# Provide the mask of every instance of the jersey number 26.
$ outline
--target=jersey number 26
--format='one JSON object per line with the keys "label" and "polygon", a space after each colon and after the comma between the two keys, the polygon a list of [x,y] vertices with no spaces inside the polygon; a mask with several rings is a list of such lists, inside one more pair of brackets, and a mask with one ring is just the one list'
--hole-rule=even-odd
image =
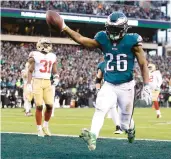
{"label": "jersey number 26", "polygon": [[[128,65],[127,60],[124,59],[128,57],[127,56],[126,54],[120,54],[116,55],[116,59],[114,59],[114,56],[113,54],[109,53],[107,53],[106,56],[109,56],[109,61],[107,63],[107,71],[115,71],[113,70],[122,71],[126,71],[128,66],[126,65]],[[111,64],[113,61],[114,60],[116,61],[116,68]]]}

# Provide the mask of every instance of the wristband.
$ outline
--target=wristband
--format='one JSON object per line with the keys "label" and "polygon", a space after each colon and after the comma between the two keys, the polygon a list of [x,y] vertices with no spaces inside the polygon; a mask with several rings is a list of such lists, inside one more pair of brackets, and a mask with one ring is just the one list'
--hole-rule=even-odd
{"label": "wristband", "polygon": [[66,31],[68,27],[69,26],[65,26],[62,30],[61,32]]}
{"label": "wristband", "polygon": [[102,80],[102,78],[100,78],[96,77],[96,84],[100,84]]}

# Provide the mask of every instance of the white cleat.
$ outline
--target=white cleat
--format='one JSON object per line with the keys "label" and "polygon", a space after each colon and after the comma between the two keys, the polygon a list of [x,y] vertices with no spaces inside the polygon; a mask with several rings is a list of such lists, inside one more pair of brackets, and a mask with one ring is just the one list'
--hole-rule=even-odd
{"label": "white cleat", "polygon": [[43,130],[38,130],[38,136],[40,137],[44,137],[44,133]]}
{"label": "white cleat", "polygon": [[119,130],[117,130],[113,133],[116,134],[123,134],[123,131]]}
{"label": "white cleat", "polygon": [[26,115],[24,116],[30,117],[28,116],[32,116],[34,115],[30,112],[28,112],[24,114]]}
{"label": "white cleat", "polygon": [[43,127],[42,129],[45,135],[50,136],[51,136],[51,134],[48,128],[49,127]]}
{"label": "white cleat", "polygon": [[116,132],[115,130],[114,134],[123,134],[123,132],[118,124],[116,127]]}

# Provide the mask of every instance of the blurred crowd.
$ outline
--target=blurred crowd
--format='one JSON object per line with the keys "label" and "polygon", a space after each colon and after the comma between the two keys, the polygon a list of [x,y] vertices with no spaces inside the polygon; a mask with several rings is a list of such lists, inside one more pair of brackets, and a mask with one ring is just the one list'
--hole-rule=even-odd
{"label": "blurred crowd", "polygon": [[[102,55],[100,50],[86,49],[80,46],[76,45],[66,45],[54,44],[53,47],[54,52],[57,56],[58,62],[58,72],[61,80],[59,85],[56,89],[56,95],[61,98],[60,103],[62,104],[64,99],[68,106],[71,99],[77,100],[79,106],[85,106],[89,105],[90,99],[95,99],[95,80],[97,69],[97,64],[102,61]],[[24,69],[28,56],[31,51],[36,50],[35,43],[23,43],[5,42],[1,42],[1,59],[0,63],[1,69],[1,92],[6,93],[9,88],[14,95],[16,89],[21,97],[22,93],[23,81],[21,75],[22,68]],[[167,57],[159,56],[148,56],[148,60],[156,64],[158,68],[161,72],[163,77],[163,82],[161,90],[164,93],[168,91],[168,83],[171,73],[171,58]],[[161,98],[165,98],[162,95]]]}
{"label": "blurred crowd", "polygon": [[161,11],[160,8],[163,4],[159,2],[154,3],[153,1],[101,1],[52,1],[48,0],[44,1],[28,1],[24,0],[26,1],[2,1],[1,4],[2,7],[17,8],[33,10],[55,10],[59,12],[75,13],[84,14],[89,14],[101,16],[105,16],[115,11],[121,11],[126,14],[127,17],[134,18],[147,19],[166,20],[170,20],[170,18]]}

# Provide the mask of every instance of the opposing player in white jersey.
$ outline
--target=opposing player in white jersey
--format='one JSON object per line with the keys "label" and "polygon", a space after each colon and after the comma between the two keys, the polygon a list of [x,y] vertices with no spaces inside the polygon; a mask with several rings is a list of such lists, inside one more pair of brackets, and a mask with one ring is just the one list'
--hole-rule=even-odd
{"label": "opposing player in white jersey", "polygon": [[159,70],[156,70],[156,66],[154,64],[150,63],[149,65],[148,63],[149,73],[149,85],[152,92],[152,99],[155,110],[156,108],[157,118],[160,118],[161,116],[161,114],[159,106],[158,97],[160,92],[160,88],[162,83],[162,76]]}
{"label": "opposing player in white jersey", "polygon": [[24,85],[23,86],[23,98],[24,102],[25,116],[32,116],[31,109],[31,102],[33,98],[33,94],[32,92],[28,92],[26,88],[27,83],[27,79],[28,73],[29,64],[28,61],[25,65],[25,67],[21,72],[21,73],[23,80]]}
{"label": "opposing player in white jersey", "polygon": [[[116,126],[116,131],[113,133],[118,134],[122,134],[123,132],[120,127],[120,123],[119,114],[117,108],[118,107],[112,107],[108,112],[107,114],[107,118],[112,118],[113,121]],[[103,60],[103,62],[100,62],[98,65],[96,79],[96,93],[97,95],[100,90],[102,85],[102,80],[104,76],[106,69],[106,64]]]}
{"label": "opposing player in white jersey", "polygon": [[[30,66],[28,71],[28,75],[27,88],[29,91],[33,91],[34,99],[36,107],[36,114],[35,114],[38,131],[38,136],[44,137],[44,135],[46,135],[50,136],[51,134],[48,128],[48,123],[51,117],[53,102],[53,95],[50,78],[52,73],[54,77],[54,83],[58,84],[59,80],[59,77],[57,73],[57,70],[56,55],[50,51],[52,51],[52,45],[50,41],[50,40],[43,38],[37,41],[37,51],[32,51],[29,56],[29,62]],[[44,115],[44,119],[43,128],[42,125],[42,118],[43,100],[46,106],[46,110]],[[32,76],[33,72],[34,74],[33,84],[31,84]]]}

